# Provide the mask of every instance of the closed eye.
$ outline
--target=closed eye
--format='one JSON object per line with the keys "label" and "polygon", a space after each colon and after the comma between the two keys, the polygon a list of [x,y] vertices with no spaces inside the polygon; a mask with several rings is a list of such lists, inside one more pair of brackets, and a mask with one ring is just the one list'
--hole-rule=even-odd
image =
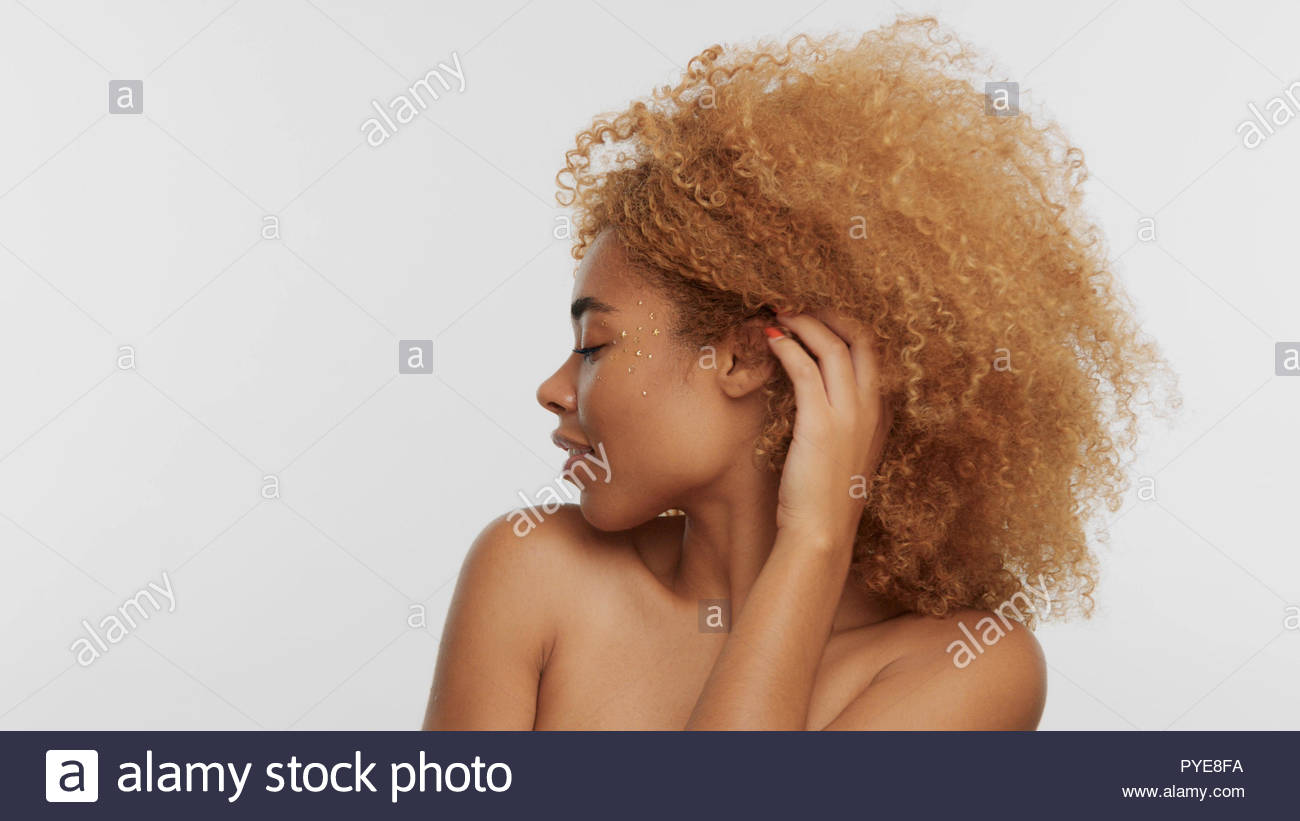
{"label": "closed eye", "polygon": [[598,345],[589,347],[572,349],[573,353],[581,355],[585,361],[590,362],[594,353],[605,345]]}

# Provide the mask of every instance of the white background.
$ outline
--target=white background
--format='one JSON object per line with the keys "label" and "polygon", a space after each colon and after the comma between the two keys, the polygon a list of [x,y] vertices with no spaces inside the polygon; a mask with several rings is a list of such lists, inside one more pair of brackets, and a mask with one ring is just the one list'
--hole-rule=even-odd
{"label": "white background", "polygon": [[[1300,604],[1296,517],[1300,380],[1274,376],[1274,343],[1299,340],[1300,122],[1283,125],[1259,148],[1244,149],[1235,127],[1300,77],[1300,5],[1281,2],[871,3],[853,0],[758,3],[524,2],[444,3],[345,0],[68,2],[0,0],[0,352],[0,728],[414,728],[420,723],[448,599],[465,549],[483,524],[554,481],[564,457],[547,440],[555,418],[534,403],[535,386],[569,353],[570,243],[555,237],[554,176],[580,127],[673,79],[707,45],[806,32],[862,31],[889,21],[900,8],[931,11],[994,58],[1034,104],[1058,119],[1089,161],[1091,206],[1147,328],[1180,374],[1187,408],[1174,427],[1155,427],[1134,473],[1156,478],[1156,501],[1130,500],[1114,521],[1093,621],[1039,630],[1051,669],[1044,729],[1300,729],[1300,631],[1282,629],[1287,606]],[[177,594],[176,612],[158,615],[86,668],[69,650],[76,637],[166,570]],[[467,78],[377,149],[362,142],[362,122],[455,51]],[[398,339],[435,339],[435,375],[396,375]],[[107,83],[115,78],[144,80],[144,115],[107,115]],[[1137,242],[1139,218],[1156,219],[1157,242]],[[266,214],[281,220],[281,240],[259,238]],[[263,475],[279,476],[281,499],[262,500]],[[413,603],[428,608],[427,629],[407,627]],[[136,370],[116,369],[121,345],[135,347]]]}

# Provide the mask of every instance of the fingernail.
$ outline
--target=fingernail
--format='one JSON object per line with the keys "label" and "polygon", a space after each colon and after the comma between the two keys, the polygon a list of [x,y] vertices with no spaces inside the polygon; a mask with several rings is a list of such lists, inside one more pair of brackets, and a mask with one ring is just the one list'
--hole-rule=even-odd
{"label": "fingernail", "polygon": [[770,338],[774,340],[777,339],[784,338],[785,334],[775,326],[769,326],[764,329],[765,334]]}

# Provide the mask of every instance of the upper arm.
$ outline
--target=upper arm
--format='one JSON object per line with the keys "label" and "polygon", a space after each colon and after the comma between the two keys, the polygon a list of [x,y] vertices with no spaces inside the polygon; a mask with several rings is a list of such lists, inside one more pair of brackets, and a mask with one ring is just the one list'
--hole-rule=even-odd
{"label": "upper arm", "polygon": [[551,615],[547,565],[553,559],[550,551],[539,549],[544,536],[539,532],[520,537],[513,532],[509,518],[501,516],[484,528],[469,550],[462,567],[445,623],[423,726],[424,730],[532,730],[534,723],[539,680],[555,634]]}
{"label": "upper arm", "polygon": [[[977,640],[986,635],[993,639],[973,647],[955,620],[946,622],[926,648],[896,662],[877,676],[824,730],[1036,730],[1046,701],[1046,664],[1040,645],[1028,628],[1011,620],[1008,629],[999,621],[995,629],[967,618],[967,625]],[[970,654],[961,653],[957,641],[969,646]]]}

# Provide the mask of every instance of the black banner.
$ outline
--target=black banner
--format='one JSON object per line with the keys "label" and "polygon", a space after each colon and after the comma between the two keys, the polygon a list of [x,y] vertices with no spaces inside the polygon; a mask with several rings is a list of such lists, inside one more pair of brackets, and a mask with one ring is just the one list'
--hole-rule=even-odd
{"label": "black banner", "polygon": [[287,813],[310,813],[312,818],[520,818],[535,815],[570,818],[816,818],[847,813],[870,819],[905,813],[918,818],[960,813],[964,817],[1043,815],[1072,818],[1298,818],[1295,784],[1300,773],[1300,732],[754,733],[618,732],[497,733],[347,732],[49,732],[0,732],[4,818],[282,818]]}

